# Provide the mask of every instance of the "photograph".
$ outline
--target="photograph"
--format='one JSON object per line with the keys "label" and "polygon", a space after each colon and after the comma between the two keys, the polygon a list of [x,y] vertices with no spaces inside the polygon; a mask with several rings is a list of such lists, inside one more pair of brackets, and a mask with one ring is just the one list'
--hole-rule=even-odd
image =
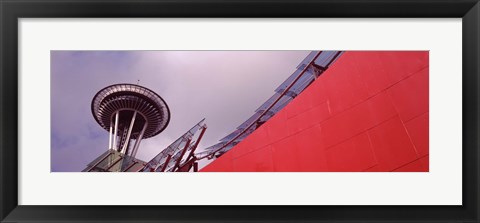
{"label": "photograph", "polygon": [[0,202],[0,222],[327,222],[431,222],[480,223],[479,169],[480,91],[480,0],[352,1],[348,0],[196,1],[185,0],[111,1],[74,0],[0,0],[0,68]]}
{"label": "photograph", "polygon": [[51,50],[50,54],[51,148],[51,172],[429,172],[429,51],[370,51],[312,50],[236,51],[100,51]]}

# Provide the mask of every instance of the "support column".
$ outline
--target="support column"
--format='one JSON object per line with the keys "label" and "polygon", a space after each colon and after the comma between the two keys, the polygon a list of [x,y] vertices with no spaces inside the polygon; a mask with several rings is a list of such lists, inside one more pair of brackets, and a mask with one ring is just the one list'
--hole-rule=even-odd
{"label": "support column", "polygon": [[128,131],[125,141],[125,142],[121,151],[121,153],[122,153],[126,154],[127,150],[130,140],[132,130],[134,125],[137,112],[138,111],[135,111],[132,118]]}
{"label": "support column", "polygon": [[133,150],[131,154],[132,157],[135,157],[138,150],[138,148],[142,139],[148,124],[149,123],[145,120],[144,126],[143,127],[135,142]]}
{"label": "support column", "polygon": [[206,125],[202,126],[201,131],[201,132],[195,143],[191,149],[191,150],[188,156],[187,157],[186,161],[190,160],[189,159],[194,157],[194,153],[205,132],[207,128],[207,127]]}
{"label": "support column", "polygon": [[193,170],[194,172],[198,172],[198,162],[194,162],[193,166]]}
{"label": "support column", "polygon": [[115,120],[113,138],[113,144],[112,149],[115,149],[116,151],[117,143],[117,139],[118,129],[119,115],[119,111],[117,111],[115,115]]}
{"label": "support column", "polygon": [[169,154],[165,162],[164,163],[164,164],[160,172],[165,172],[166,169],[169,163],[172,156],[172,155]]}
{"label": "support column", "polygon": [[112,142],[113,126],[113,122],[114,121],[110,120],[109,135],[109,142],[108,149],[112,149]]}
{"label": "support column", "polygon": [[181,152],[180,158],[179,156],[176,162],[176,163],[172,169],[172,172],[176,172],[176,169],[178,169],[180,165],[180,163],[182,159],[189,147],[191,142],[191,137],[189,137],[185,145],[185,146]]}

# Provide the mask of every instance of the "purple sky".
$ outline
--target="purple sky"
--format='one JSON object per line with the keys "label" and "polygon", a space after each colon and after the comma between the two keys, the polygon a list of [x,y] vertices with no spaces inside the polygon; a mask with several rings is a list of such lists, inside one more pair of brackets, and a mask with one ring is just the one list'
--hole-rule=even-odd
{"label": "purple sky", "polygon": [[216,143],[252,115],[257,108],[273,94],[276,87],[292,74],[296,67],[310,51],[51,51],[51,171],[56,172],[79,172],[90,162],[108,149],[108,132],[102,129],[95,121],[90,110],[91,100],[99,90],[109,85],[120,83],[136,83],[140,79],[140,84],[158,93],[168,104],[171,114],[171,120],[165,131],[154,137],[142,141],[136,157],[147,162],[204,117],[206,118],[207,130],[197,150],[201,151],[205,148]]}

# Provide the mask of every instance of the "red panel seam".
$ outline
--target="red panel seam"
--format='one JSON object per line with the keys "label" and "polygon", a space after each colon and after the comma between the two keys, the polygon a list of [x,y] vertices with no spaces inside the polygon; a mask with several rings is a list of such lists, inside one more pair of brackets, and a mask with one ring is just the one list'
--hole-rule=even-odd
{"label": "red panel seam", "polygon": [[411,121],[417,118],[418,118],[423,115],[427,113],[429,113],[429,111],[425,111],[427,112],[424,112],[409,119],[403,122],[405,122],[406,123]]}
{"label": "red panel seam", "polygon": [[[419,72],[428,67],[429,66],[425,67],[416,72],[413,72],[412,75],[405,77],[398,81],[388,86],[380,91],[374,95],[368,97],[361,101],[357,103],[352,105],[352,106],[345,109],[330,117],[321,122],[319,123],[321,123],[330,119],[337,115],[339,115],[347,111],[352,109],[361,104],[380,94],[385,92],[389,89],[393,87],[395,85],[413,76],[414,74]],[[292,118],[294,117],[296,116],[292,116]],[[394,106],[393,102],[392,105]],[[397,112],[398,114],[398,111]]]}
{"label": "red panel seam", "polygon": [[[339,144],[343,143],[349,140],[366,132],[368,135],[368,131],[369,131],[374,128],[397,117],[399,117],[398,114],[397,114],[390,117],[384,121],[383,121],[378,124],[366,129],[361,132],[350,137],[337,143],[336,144],[329,147],[326,147],[325,150],[326,151],[334,147]],[[369,139],[370,141],[370,137],[369,135]]]}
{"label": "red panel seam", "polygon": [[424,155],[420,157],[419,157],[416,159],[400,166],[389,171],[391,172],[406,166],[423,158],[424,158],[430,154],[425,154],[427,155]]}
{"label": "red panel seam", "polygon": [[[419,154],[417,149],[415,145],[412,140],[410,135],[409,132],[408,132],[403,120],[400,117],[400,121],[402,124],[403,128],[407,135],[411,144],[413,147],[415,151],[416,156],[418,159],[418,154]],[[388,97],[394,108],[398,115],[399,114],[400,114],[397,108],[394,103],[392,98],[391,97],[389,93],[388,96]]]}

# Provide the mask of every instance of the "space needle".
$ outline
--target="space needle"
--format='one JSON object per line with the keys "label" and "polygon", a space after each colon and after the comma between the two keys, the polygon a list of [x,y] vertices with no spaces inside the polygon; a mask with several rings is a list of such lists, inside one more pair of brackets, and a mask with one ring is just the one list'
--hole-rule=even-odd
{"label": "space needle", "polygon": [[91,104],[91,111],[97,123],[104,129],[109,132],[109,137],[108,146],[109,150],[114,150],[130,157],[135,157],[142,140],[160,134],[167,126],[170,119],[170,112],[166,103],[160,96],[150,89],[134,84],[115,84],[102,89],[95,95]]}

